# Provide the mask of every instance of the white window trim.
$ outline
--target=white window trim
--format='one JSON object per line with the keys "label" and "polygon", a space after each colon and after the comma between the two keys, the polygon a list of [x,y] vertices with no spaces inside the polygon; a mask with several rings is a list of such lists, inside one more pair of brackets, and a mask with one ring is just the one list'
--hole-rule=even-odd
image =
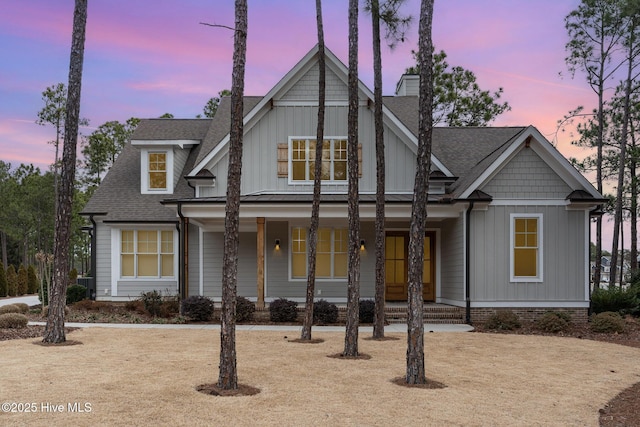
{"label": "white window trim", "polygon": [[[174,154],[172,148],[162,148],[145,148],[141,149],[141,194],[173,194],[174,182],[174,176],[173,172],[174,168]],[[149,189],[149,170],[148,165],[150,153],[165,153],[166,157],[167,189]]]}
{"label": "white window trim", "polygon": [[[509,260],[510,282],[523,282],[536,283],[543,282],[543,258],[544,260],[543,251],[544,247],[543,240],[543,214],[521,213],[510,213],[510,235]],[[514,271],[514,255],[515,243],[514,239],[515,223],[515,218],[537,218],[538,222],[537,230],[538,236],[537,272],[537,276],[515,276]]]}
{"label": "white window trim", "polygon": [[[303,185],[313,184],[314,180],[293,180],[293,140],[297,140],[316,141],[317,136],[290,136],[288,140],[288,185],[298,185],[305,184]],[[323,139],[331,141],[331,173],[333,176],[334,158],[333,141],[338,140],[348,140],[348,136],[324,136]],[[334,185],[337,184],[345,185],[348,183],[348,179],[342,180],[335,180],[321,180],[321,185],[330,184]],[[307,152],[311,151],[307,147]]]}
{"label": "white window trim", "polygon": [[[178,244],[179,236],[175,228],[152,226],[131,225],[112,229],[112,276],[115,280],[112,284],[112,296],[115,296],[113,286],[117,286],[117,281],[135,281],[139,282],[160,281],[175,282],[178,278],[177,274],[179,265]],[[121,266],[122,230],[132,230],[136,232],[142,230],[172,231],[173,235],[173,267],[174,275],[163,277],[159,275],[154,277],[146,276],[142,277],[132,276],[122,276]],[[134,245],[138,238],[134,237]],[[137,232],[133,234],[137,237]]]}
{"label": "white window trim", "polygon": [[[289,272],[289,281],[296,282],[306,282],[308,275],[308,248],[309,228],[303,225],[292,225],[289,230],[289,252],[288,256]],[[292,257],[293,257],[293,228],[304,228],[306,231],[306,240],[305,263],[306,275],[303,277],[293,277],[292,273],[293,265]],[[332,240],[331,245],[332,249],[331,254],[331,266],[332,274],[334,274],[334,247],[335,229],[344,229],[347,227],[335,226],[328,227],[318,227],[321,228],[330,228]],[[316,274],[316,281],[333,282],[344,282],[348,277],[348,273],[347,276],[341,277],[318,277]]]}

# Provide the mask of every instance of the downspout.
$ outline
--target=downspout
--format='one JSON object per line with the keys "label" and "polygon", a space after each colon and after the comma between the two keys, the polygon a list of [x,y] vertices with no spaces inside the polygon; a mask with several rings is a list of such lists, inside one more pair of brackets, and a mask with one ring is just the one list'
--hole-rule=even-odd
{"label": "downspout", "polygon": [[97,259],[96,247],[97,243],[97,224],[94,219],[94,215],[89,215],[89,219],[92,225],[91,242],[91,253],[90,257],[91,269],[91,288],[90,299],[95,301],[96,297],[97,291],[96,285],[97,275],[96,269]]}
{"label": "downspout", "polygon": [[465,224],[465,270],[465,289],[466,311],[466,315],[465,322],[471,326],[471,315],[470,284],[470,261],[471,253],[470,248],[471,238],[470,234],[471,228],[471,218],[470,216],[474,206],[474,202],[470,200],[470,205],[466,211]]}
{"label": "downspout", "polygon": [[177,208],[177,212],[180,218],[180,223],[176,227],[178,231],[179,235],[179,272],[178,291],[180,296],[182,300],[186,299],[186,274],[185,261],[186,257],[185,252],[184,236],[185,236],[187,232],[186,227],[186,218],[182,212],[182,203],[178,202]]}

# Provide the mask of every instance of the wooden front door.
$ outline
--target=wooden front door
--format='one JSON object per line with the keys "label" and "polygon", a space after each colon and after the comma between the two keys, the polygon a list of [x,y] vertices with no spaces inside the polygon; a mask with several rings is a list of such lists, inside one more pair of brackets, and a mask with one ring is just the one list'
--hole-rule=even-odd
{"label": "wooden front door", "polygon": [[[408,250],[409,236],[408,232],[387,232],[385,242],[385,268],[386,272],[385,289],[385,299],[389,301],[406,301],[408,296],[408,286],[407,282],[408,274]],[[430,232],[425,233],[424,248],[423,285],[423,297],[424,301],[435,301],[435,233]]]}

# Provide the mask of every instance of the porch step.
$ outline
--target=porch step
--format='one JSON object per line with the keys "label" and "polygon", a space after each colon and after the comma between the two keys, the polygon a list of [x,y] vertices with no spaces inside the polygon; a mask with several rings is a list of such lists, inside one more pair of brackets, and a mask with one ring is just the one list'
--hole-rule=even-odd
{"label": "porch step", "polygon": [[[458,307],[436,304],[429,304],[424,306],[423,313],[424,323],[437,324],[464,324],[464,310]],[[407,323],[407,311],[406,307],[385,307],[385,318],[388,323],[392,324]]]}

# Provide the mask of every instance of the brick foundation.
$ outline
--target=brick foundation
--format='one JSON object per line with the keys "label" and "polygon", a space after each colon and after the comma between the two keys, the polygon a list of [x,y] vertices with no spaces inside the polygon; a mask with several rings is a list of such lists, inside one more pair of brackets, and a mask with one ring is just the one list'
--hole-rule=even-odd
{"label": "brick foundation", "polygon": [[534,321],[538,319],[547,312],[552,311],[563,312],[570,313],[573,323],[586,323],[588,320],[588,308],[471,308],[471,317],[472,323],[483,323],[491,316],[500,311],[512,311],[523,321]]}

